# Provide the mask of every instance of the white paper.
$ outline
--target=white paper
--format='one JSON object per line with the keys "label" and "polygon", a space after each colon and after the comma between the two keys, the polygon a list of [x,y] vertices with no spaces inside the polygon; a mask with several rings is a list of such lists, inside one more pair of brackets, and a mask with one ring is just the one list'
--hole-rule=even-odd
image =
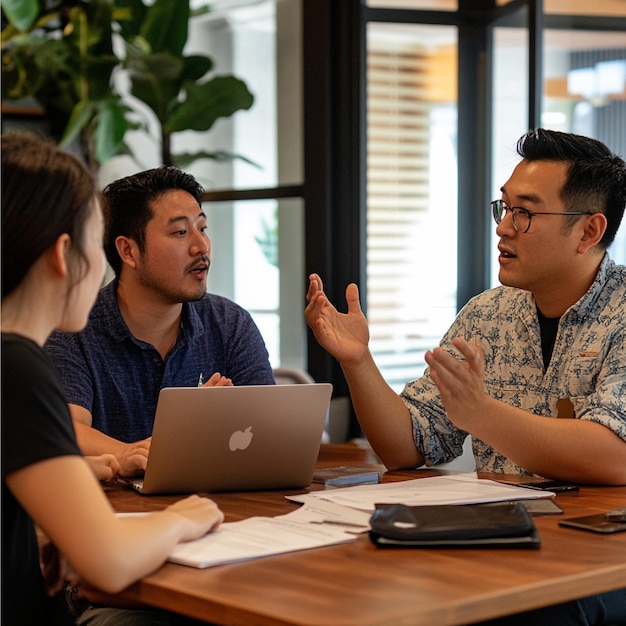
{"label": "white paper", "polygon": [[347,532],[356,533],[365,532],[370,529],[370,513],[330,502],[320,499],[311,499],[306,502],[298,509],[287,515],[291,520],[303,523],[324,524],[331,524],[342,527]]}
{"label": "white paper", "polygon": [[169,560],[176,563],[202,568],[279,554],[355,541],[355,535],[343,531],[341,527],[328,524],[304,523],[290,520],[288,514],[274,518],[264,517],[253,517],[241,521],[222,524],[219,529],[197,540],[179,544],[170,555]]}
{"label": "white paper", "polygon": [[527,489],[504,484],[489,480],[476,478],[469,475],[431,477],[373,485],[363,485],[333,490],[314,491],[307,494],[285,496],[290,500],[302,503],[309,503],[313,500],[318,499],[372,513],[377,503],[394,504],[404,504],[409,506],[430,505],[463,504],[531,499],[546,497],[553,497],[555,493]]}

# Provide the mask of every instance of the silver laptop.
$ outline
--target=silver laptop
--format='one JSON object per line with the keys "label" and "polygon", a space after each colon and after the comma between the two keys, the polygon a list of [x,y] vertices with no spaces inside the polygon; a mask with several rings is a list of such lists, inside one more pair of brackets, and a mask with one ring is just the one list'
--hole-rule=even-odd
{"label": "silver laptop", "polygon": [[330,402],[332,385],[327,383],[220,387],[179,387],[162,389],[158,399],[150,452],[144,478],[130,481],[134,488],[145,494],[264,490],[302,488],[311,483]]}

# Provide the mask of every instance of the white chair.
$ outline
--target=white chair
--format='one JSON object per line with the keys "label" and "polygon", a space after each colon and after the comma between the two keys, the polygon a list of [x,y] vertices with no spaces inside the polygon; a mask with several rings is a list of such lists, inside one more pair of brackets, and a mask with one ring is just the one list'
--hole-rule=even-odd
{"label": "white chair", "polygon": [[275,381],[276,379],[276,384],[306,384],[315,382],[308,372],[299,368],[293,367],[278,367],[273,370]]}

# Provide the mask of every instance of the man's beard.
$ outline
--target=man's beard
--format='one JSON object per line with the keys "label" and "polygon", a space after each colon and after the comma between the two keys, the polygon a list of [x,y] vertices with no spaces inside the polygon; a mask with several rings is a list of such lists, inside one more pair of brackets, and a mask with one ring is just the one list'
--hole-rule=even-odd
{"label": "man's beard", "polygon": [[[198,284],[195,290],[193,290],[175,286],[164,285],[163,280],[149,270],[144,269],[139,276],[139,282],[142,287],[149,289],[159,294],[162,299],[167,300],[173,304],[177,304],[185,302],[197,301],[202,299],[206,293],[206,280]],[[207,274],[210,267],[210,261],[206,260]],[[189,267],[185,271],[185,276],[189,275]]]}

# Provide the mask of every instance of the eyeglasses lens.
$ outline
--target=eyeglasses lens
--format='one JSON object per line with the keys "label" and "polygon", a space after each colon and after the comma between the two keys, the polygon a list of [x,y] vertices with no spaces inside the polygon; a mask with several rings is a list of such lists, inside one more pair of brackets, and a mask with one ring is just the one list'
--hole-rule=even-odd
{"label": "eyeglasses lens", "polygon": [[526,211],[515,208],[516,209],[511,209],[506,203],[501,200],[496,200],[491,203],[494,220],[499,225],[505,217],[508,211],[512,211],[512,219],[514,228],[520,232],[526,232],[530,225],[530,216]]}

